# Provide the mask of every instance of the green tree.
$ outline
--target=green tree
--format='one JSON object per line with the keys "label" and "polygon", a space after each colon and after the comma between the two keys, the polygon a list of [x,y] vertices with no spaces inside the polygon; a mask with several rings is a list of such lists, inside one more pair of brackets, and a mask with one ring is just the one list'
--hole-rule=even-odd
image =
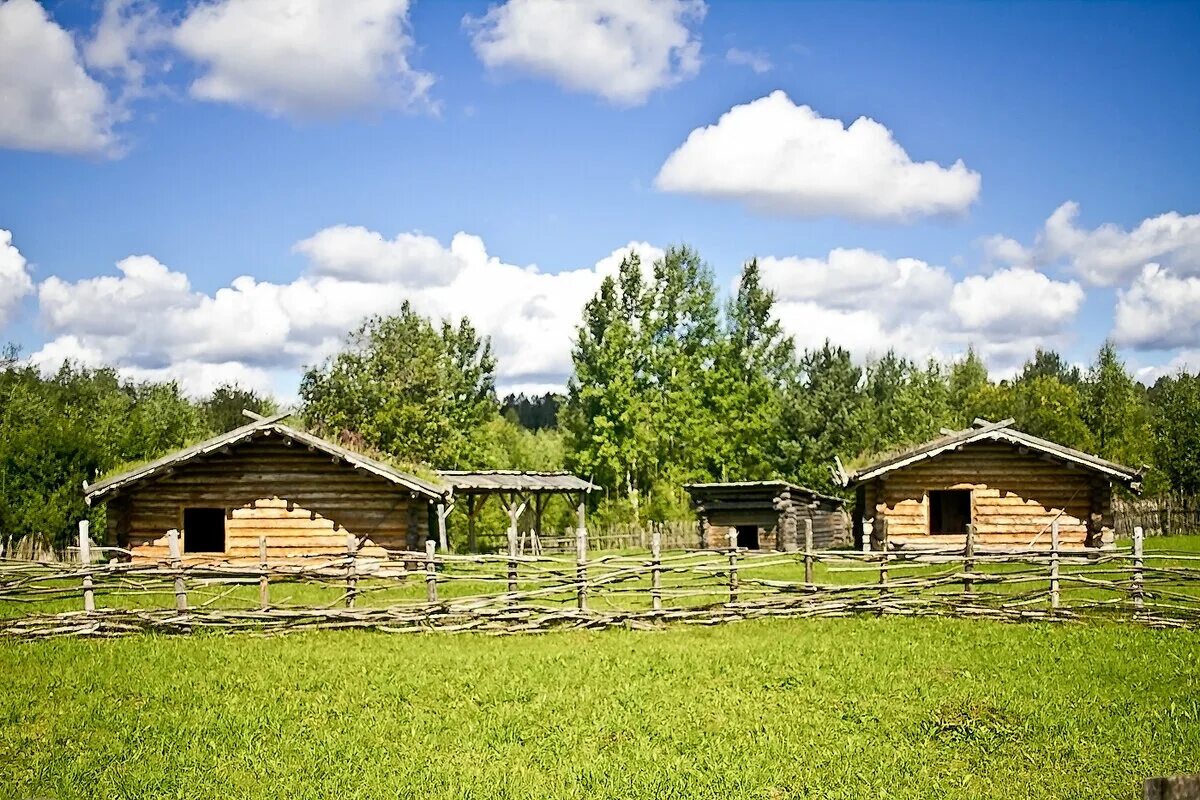
{"label": "green tree", "polygon": [[1200,376],[1181,372],[1177,375],[1161,377],[1155,384],[1150,394],[1152,405],[1153,433],[1152,437],[1154,464],[1162,472],[1173,491],[1192,496],[1200,494],[1200,435]]}
{"label": "green tree", "polygon": [[371,318],[349,336],[344,350],[305,372],[299,388],[306,420],[324,435],[336,437],[354,433],[370,446],[403,461],[427,463],[439,468],[470,466],[480,459],[479,429],[498,412],[494,389],[494,361],[488,339],[481,339],[466,319],[456,326],[444,322],[439,331],[406,301],[396,316]]}
{"label": "green tree", "polygon": [[1082,412],[1083,419],[1092,434],[1099,455],[1119,462],[1137,464],[1149,456],[1149,422],[1142,390],[1127,372],[1112,343],[1106,341],[1100,350],[1083,386],[1084,402]]}
{"label": "green tree", "polygon": [[[996,393],[988,389],[992,386],[986,366],[973,347],[969,347],[964,357],[951,365],[948,378],[949,404],[954,427],[961,428],[968,426],[978,416],[975,407],[981,404],[988,406],[994,405],[991,396]],[[1009,415],[1005,414],[997,418],[1003,418]],[[991,414],[996,415],[994,409]]]}
{"label": "green tree", "polygon": [[216,388],[209,397],[202,401],[201,406],[206,427],[213,433],[223,433],[247,424],[251,421],[243,414],[243,410],[248,410],[263,416],[268,416],[278,413],[279,409],[278,405],[272,397],[262,395],[251,389],[243,387],[236,383],[223,383]]}

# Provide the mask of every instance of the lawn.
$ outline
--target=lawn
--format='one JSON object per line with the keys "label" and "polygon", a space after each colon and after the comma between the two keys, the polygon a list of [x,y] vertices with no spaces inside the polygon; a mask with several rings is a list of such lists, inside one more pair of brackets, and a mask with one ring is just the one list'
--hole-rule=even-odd
{"label": "lawn", "polygon": [[0,797],[671,798],[912,798],[951,797],[1058,798],[1139,797],[1142,777],[1200,769],[1200,634],[1119,624],[1021,625],[949,619],[855,618],[832,620],[763,620],[707,628],[676,626],[656,633],[616,630],[507,637],[326,632],[267,639],[242,636],[137,637],[108,641],[64,640],[0,644],[5,690],[0,696]]}

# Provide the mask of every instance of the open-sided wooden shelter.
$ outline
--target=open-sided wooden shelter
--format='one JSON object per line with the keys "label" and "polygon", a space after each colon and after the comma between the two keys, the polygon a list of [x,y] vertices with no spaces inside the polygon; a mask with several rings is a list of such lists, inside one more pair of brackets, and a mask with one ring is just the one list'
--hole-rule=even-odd
{"label": "open-sided wooden shelter", "polygon": [[269,557],[345,552],[348,532],[362,542],[361,552],[421,549],[430,532],[434,508],[445,503],[449,490],[282,423],[285,414],[262,419],[85,488],[87,503],[107,502],[109,538],[138,558],[167,559],[169,529],[180,530],[182,555],[189,558],[259,557],[259,537],[266,537]]}
{"label": "open-sided wooden shelter", "polygon": [[1112,495],[1114,484],[1135,493],[1141,490],[1142,472],[1014,429],[1012,418],[994,423],[979,418],[971,428],[956,431],[843,476],[846,483],[855,487],[854,532],[858,544],[867,538],[874,548],[882,545],[885,530],[890,546],[961,546],[970,524],[977,543],[1010,546],[1050,546],[1052,524],[1058,523],[1061,547],[1100,547],[1112,545],[1114,534]]}
{"label": "open-sided wooden shelter", "polygon": [[700,547],[723,547],[728,545],[729,532],[736,529],[739,546],[754,549],[772,549],[792,552],[802,548],[804,519],[812,520],[814,547],[827,547],[845,542],[847,523],[841,498],[821,494],[805,487],[781,481],[747,481],[741,482],[687,484],[684,488],[688,492],[698,520],[699,541]]}

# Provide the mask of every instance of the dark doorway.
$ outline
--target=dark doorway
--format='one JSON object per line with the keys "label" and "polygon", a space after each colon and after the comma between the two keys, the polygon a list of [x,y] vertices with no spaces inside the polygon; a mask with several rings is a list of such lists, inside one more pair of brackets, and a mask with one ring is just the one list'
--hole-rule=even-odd
{"label": "dark doorway", "polygon": [[971,523],[971,490],[932,490],[928,492],[929,498],[929,530],[931,534],[966,534],[967,525]]}
{"label": "dark doorway", "polygon": [[738,547],[751,549],[759,549],[759,527],[752,525],[741,525],[736,526]]}
{"label": "dark doorway", "polygon": [[225,511],[221,508],[185,508],[183,512],[183,533],[184,553],[225,553]]}

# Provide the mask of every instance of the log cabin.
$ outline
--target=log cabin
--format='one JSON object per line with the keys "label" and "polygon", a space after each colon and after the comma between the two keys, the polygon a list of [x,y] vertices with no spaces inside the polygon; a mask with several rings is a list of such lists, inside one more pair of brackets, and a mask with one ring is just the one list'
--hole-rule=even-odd
{"label": "log cabin", "polygon": [[129,551],[133,559],[168,559],[168,530],[179,530],[183,557],[187,560],[260,558],[260,537],[265,537],[269,558],[346,553],[348,533],[357,539],[360,554],[383,555],[383,550],[418,550],[423,548],[439,506],[444,508],[450,489],[284,424],[285,414],[262,419],[84,488],[86,503],[107,503],[108,540]]}
{"label": "log cabin", "polygon": [[968,524],[979,546],[1050,547],[1052,525],[1057,523],[1062,548],[1112,547],[1115,530],[1112,497],[1115,485],[1133,493],[1140,493],[1144,468],[1137,470],[1016,430],[1011,418],[996,423],[978,418],[969,429],[945,432],[938,438],[840,477],[856,491],[852,526],[856,544],[879,549],[886,542],[890,547],[964,546]]}
{"label": "log cabin", "polygon": [[804,543],[804,520],[812,520],[814,547],[828,547],[847,543],[847,523],[843,499],[818,493],[805,487],[782,481],[745,481],[722,483],[701,483],[684,485],[697,517],[699,547],[728,547],[730,531],[736,531],[739,547],[796,552]]}

